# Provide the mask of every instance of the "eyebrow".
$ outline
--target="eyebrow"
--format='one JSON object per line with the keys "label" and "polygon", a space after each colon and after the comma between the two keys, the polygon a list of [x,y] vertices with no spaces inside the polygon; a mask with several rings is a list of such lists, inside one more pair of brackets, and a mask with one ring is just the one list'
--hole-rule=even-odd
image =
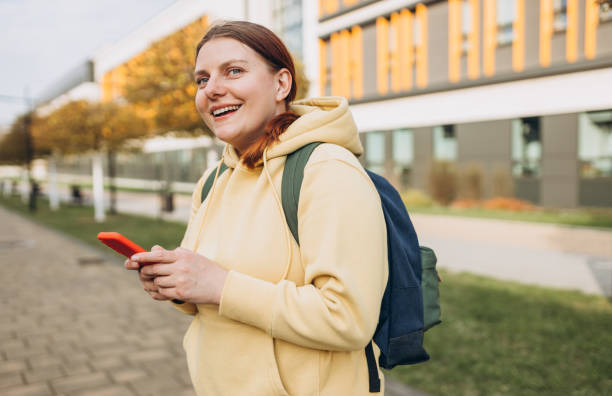
{"label": "eyebrow", "polygon": [[[231,59],[221,64],[220,67],[222,69],[233,63],[248,63],[246,60],[242,59]],[[205,70],[200,69],[195,71],[194,76],[199,76],[201,75],[208,74]]]}

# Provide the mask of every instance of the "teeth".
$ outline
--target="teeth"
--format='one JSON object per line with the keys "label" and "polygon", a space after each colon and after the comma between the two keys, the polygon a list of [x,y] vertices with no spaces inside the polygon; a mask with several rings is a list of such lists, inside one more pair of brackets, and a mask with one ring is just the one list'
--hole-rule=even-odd
{"label": "teeth", "polygon": [[237,110],[240,106],[235,105],[233,106],[229,106],[218,109],[214,111],[213,110],[213,115],[216,116],[217,116],[228,111]]}

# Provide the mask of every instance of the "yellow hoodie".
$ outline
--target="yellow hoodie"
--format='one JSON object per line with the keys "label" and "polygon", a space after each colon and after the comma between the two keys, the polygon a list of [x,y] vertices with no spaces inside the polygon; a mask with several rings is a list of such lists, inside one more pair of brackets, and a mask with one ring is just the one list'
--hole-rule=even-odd
{"label": "yellow hoodie", "polygon": [[[328,97],[295,102],[291,109],[300,116],[264,154],[265,161],[253,170],[241,164],[233,146],[227,145],[222,159],[230,168],[217,177],[206,200],[200,205],[201,188],[205,180],[216,168],[207,170],[194,191],[192,215],[181,246],[206,256],[229,271],[219,306],[186,304],[175,306],[185,313],[195,315],[183,341],[192,381],[198,395],[225,396],[321,395],[338,396],[369,395],[367,365],[364,348],[373,336],[387,279],[386,229],[379,197],[369,178],[355,156],[363,152],[357,130],[345,99]],[[294,240],[287,226],[280,198],[281,181],[286,155],[315,140],[326,143],[317,147],[305,168],[298,211],[300,247]]]}

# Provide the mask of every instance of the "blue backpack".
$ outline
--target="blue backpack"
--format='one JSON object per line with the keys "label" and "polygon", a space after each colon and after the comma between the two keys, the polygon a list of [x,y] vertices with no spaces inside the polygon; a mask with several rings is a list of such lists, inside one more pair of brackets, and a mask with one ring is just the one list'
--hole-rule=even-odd
{"label": "blue backpack", "polygon": [[[438,285],[439,279],[436,269],[436,257],[431,249],[419,246],[417,236],[400,195],[386,179],[366,169],[380,196],[387,230],[388,264],[388,281],[382,300],[378,323],[373,339],[380,350],[379,365],[389,370],[397,365],[413,364],[427,361],[429,356],[423,347],[423,332],[441,322]],[[299,246],[297,210],[305,166],[315,148],[322,143],[316,142],[307,145],[288,155],[286,161],[283,173],[281,188],[282,203],[288,225]],[[374,393],[380,392],[380,384],[372,341],[365,348],[369,377],[369,392]],[[204,183],[201,198],[203,202],[214,182],[214,171]],[[228,168],[225,164],[221,164],[220,174]]]}

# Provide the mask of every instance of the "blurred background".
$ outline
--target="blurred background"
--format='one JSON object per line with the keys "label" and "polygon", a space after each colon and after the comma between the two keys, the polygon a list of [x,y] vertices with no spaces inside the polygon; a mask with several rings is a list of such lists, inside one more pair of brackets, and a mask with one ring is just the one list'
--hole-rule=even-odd
{"label": "blurred background", "polygon": [[[612,316],[612,103],[612,3],[607,0],[247,0],[63,1],[54,2],[1,0],[0,7],[3,34],[0,97],[0,204],[94,244],[96,228],[125,226],[127,215],[145,216],[132,221],[146,231],[146,221],[178,222],[181,230],[189,216],[193,188],[205,169],[217,163],[224,145],[204,126],[193,103],[196,88],[193,78],[195,46],[211,24],[220,19],[243,19],[262,24],[279,34],[292,53],[298,69],[298,98],[327,95],[347,97],[364,146],[363,165],[387,178],[400,191],[422,242],[435,249],[445,282],[442,287],[444,325],[432,330],[428,340],[433,362],[392,371],[389,376],[432,394],[611,394],[612,359],[600,355],[610,355]],[[160,240],[179,244],[180,230],[168,235],[141,233],[141,243],[148,247]]]}

